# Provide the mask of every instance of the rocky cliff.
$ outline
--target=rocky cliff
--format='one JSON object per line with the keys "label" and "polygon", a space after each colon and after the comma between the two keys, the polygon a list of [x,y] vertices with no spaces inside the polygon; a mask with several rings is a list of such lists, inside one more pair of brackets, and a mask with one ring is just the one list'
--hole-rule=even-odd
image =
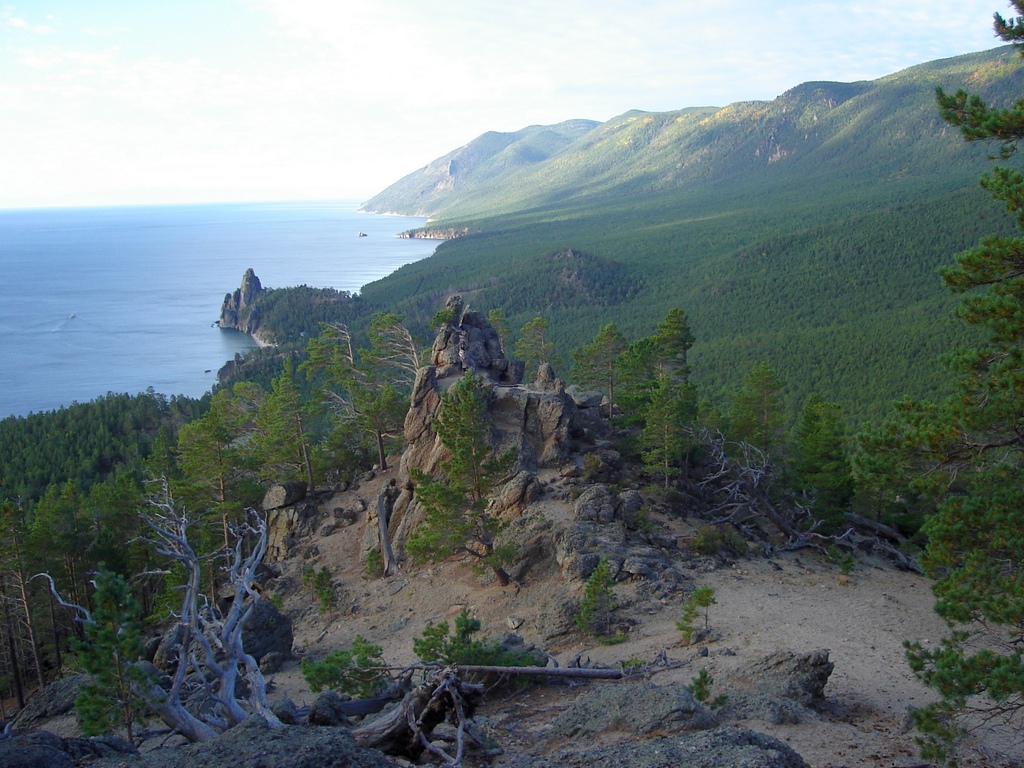
{"label": "rocky cliff", "polygon": [[256,305],[259,297],[264,290],[259,279],[252,268],[248,268],[244,274],[240,287],[233,292],[225,295],[218,321],[218,327],[236,330],[251,336],[262,345],[270,343],[268,339],[261,339],[259,335],[260,325],[260,312]]}
{"label": "rocky cliff", "polygon": [[542,468],[556,468],[569,457],[571,428],[576,406],[548,365],[544,367],[536,383],[525,385],[521,383],[525,364],[505,358],[497,332],[482,314],[465,306],[460,296],[452,296],[445,305],[451,319],[439,329],[430,353],[430,364],[418,371],[404,428],[408,446],[402,456],[398,479],[401,492],[395,503],[389,526],[394,541],[400,547],[422,518],[422,511],[414,500],[410,474],[412,466],[432,474],[448,456],[432,425],[440,407],[442,393],[469,371],[478,377],[487,394],[492,425],[491,441],[498,452],[514,447],[519,457],[512,477],[493,502],[495,515],[513,515],[520,511],[537,487],[536,472]]}

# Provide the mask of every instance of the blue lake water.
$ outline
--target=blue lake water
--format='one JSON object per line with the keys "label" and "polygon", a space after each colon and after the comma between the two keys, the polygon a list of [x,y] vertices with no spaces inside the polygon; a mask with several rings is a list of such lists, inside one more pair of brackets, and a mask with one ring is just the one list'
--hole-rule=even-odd
{"label": "blue lake water", "polygon": [[424,224],[420,218],[358,214],[355,203],[232,204],[74,209],[0,210],[0,417],[50,410],[113,392],[139,393],[150,387],[161,393],[200,396],[214,384],[216,371],[225,361],[254,346],[248,336],[214,327],[225,294],[237,288],[246,269],[252,267],[265,287],[284,287],[302,284],[353,291],[433,252],[436,242],[395,238],[396,233]]}

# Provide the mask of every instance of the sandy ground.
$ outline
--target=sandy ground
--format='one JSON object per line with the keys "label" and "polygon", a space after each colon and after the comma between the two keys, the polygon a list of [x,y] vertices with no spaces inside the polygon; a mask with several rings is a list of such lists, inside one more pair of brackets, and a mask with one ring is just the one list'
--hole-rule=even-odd
{"label": "sandy ground", "polygon": [[[312,659],[349,644],[357,633],[383,646],[385,659],[400,665],[412,661],[412,642],[428,622],[449,621],[465,606],[482,621],[484,634],[496,636],[507,631],[510,616],[527,619],[518,630],[528,642],[544,647],[564,665],[578,653],[607,666],[632,657],[650,661],[663,651],[672,660],[689,661],[687,667],[654,675],[655,682],[688,682],[705,665],[714,677],[781,648],[802,652],[827,648],[836,667],[827,686],[828,712],[793,726],[750,720],[740,724],[778,737],[790,744],[814,767],[919,765],[907,708],[923,705],[931,695],[912,675],[904,659],[903,640],[936,643],[946,629],[935,613],[928,579],[861,561],[846,581],[837,569],[812,552],[740,560],[728,566],[687,575],[715,589],[717,604],[710,609],[711,626],[719,638],[695,647],[684,645],[675,626],[681,606],[636,598],[633,584],[616,587],[626,615],[637,621],[626,643],[605,647],[573,636],[547,641],[537,635],[530,613],[554,599],[581,594],[581,587],[568,587],[556,576],[506,590],[478,578],[469,568],[452,563],[409,570],[389,579],[364,579],[357,558],[363,521],[319,540],[316,567],[326,563],[335,575],[343,596],[337,612],[323,616],[305,601],[293,599],[287,605],[297,620],[296,646]],[[529,749],[538,731],[581,689],[547,685],[505,700],[497,694],[484,709],[498,737],[510,749]],[[1006,744],[972,742],[966,746],[961,763],[966,766],[1018,766],[1024,752]],[[275,696],[285,692],[300,705],[313,699],[295,665],[275,677]],[[387,474],[359,490],[364,500],[371,503]],[[299,569],[299,561],[284,564],[286,572]]]}

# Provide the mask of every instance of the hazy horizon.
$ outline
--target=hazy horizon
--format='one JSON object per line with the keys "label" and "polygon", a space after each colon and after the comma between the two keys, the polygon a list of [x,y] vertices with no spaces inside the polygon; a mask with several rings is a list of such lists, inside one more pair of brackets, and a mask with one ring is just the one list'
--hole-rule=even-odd
{"label": "hazy horizon", "polygon": [[871,80],[920,63],[995,47],[990,17],[1009,8],[978,0],[932,2],[871,0],[853,6],[817,0],[785,0],[755,14],[740,15],[723,3],[667,0],[627,3],[610,0],[502,3],[458,0],[437,7],[401,0],[359,5],[321,0],[183,0],[172,5],[115,0],[89,4],[72,0],[33,0],[0,7],[0,131],[6,151],[0,156],[0,208],[174,204],[261,201],[366,200],[395,181],[487,131],[507,131],[579,118],[603,121],[633,109],[659,111],[769,99],[810,80]]}

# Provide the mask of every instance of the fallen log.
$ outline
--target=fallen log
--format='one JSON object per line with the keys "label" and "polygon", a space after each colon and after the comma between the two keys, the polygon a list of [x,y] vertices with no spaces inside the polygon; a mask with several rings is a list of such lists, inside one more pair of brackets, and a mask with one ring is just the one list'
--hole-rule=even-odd
{"label": "fallen log", "polygon": [[[621,679],[631,676],[629,670],[593,668],[557,668],[532,666],[520,667],[473,665],[459,665],[455,668],[459,672],[470,674],[482,674],[500,676],[540,676],[556,678]],[[363,699],[352,699],[338,704],[339,710],[347,716],[362,716],[379,712],[388,704],[398,700],[396,696],[389,695]],[[412,668],[403,668],[403,672],[408,672]]]}
{"label": "fallen log", "polygon": [[468,673],[517,676],[527,676],[531,675],[561,678],[614,679],[621,679],[629,676],[629,672],[620,669],[582,668],[561,667],[555,668],[532,666],[515,667],[501,666],[467,665],[458,665],[457,670]]}
{"label": "fallen log", "polygon": [[[450,765],[460,765],[464,748],[463,739],[467,724],[483,697],[483,686],[464,683],[458,677],[458,668],[448,667],[430,674],[425,682],[417,686],[403,698],[399,706],[381,717],[353,730],[352,734],[357,746],[377,749],[387,754],[403,756],[415,759],[425,751],[431,751]],[[458,728],[458,751],[453,758],[431,743],[430,736],[434,728],[448,717]]]}

